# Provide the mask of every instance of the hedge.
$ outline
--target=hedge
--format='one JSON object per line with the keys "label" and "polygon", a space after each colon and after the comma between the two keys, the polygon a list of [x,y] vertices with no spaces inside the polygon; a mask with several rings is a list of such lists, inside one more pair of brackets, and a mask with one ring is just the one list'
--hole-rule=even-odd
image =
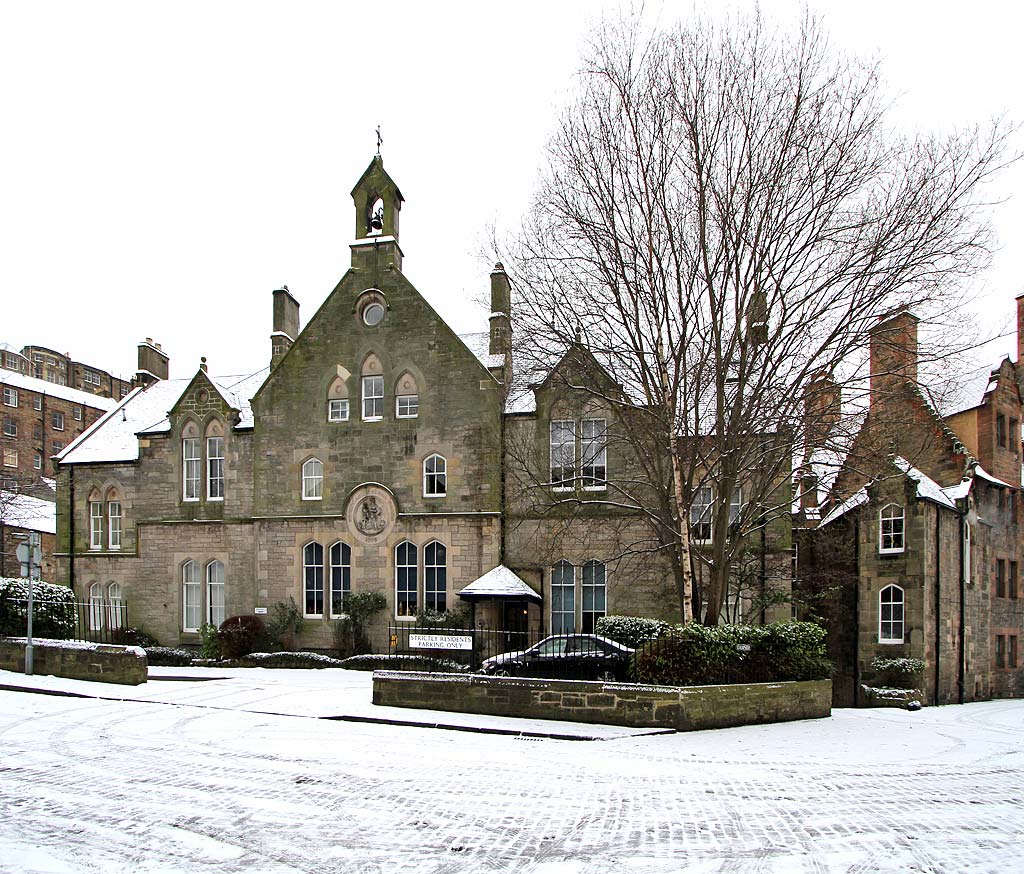
{"label": "hedge", "polygon": [[594,633],[635,649],[646,641],[660,637],[672,627],[668,623],[661,620],[640,617],[611,615],[598,618]]}
{"label": "hedge", "polygon": [[635,680],[644,683],[679,686],[825,679],[831,676],[832,665],[825,656],[825,630],[816,624],[805,622],[781,622],[763,626],[731,625],[708,627],[698,624],[673,627],[659,638],[640,647],[634,657],[633,664]]}
{"label": "hedge", "polygon": [[[76,616],[75,595],[69,587],[33,580],[33,636],[42,638],[69,639],[75,637]],[[27,614],[28,580],[17,578],[0,578],[0,635],[24,637],[27,631]]]}

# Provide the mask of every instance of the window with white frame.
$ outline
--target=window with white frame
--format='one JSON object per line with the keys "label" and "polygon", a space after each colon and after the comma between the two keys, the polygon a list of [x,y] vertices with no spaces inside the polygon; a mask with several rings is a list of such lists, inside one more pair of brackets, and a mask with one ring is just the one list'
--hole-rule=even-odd
{"label": "window with white frame", "polygon": [[8,387],[4,387],[3,392],[3,404],[7,406],[14,407],[18,407],[18,393],[16,389]]}
{"label": "window with white frame", "polygon": [[58,431],[63,431],[65,426],[64,423],[64,413],[59,411],[54,411],[51,415],[51,425],[53,430]]}
{"label": "window with white frame", "polygon": [[108,606],[108,617],[109,627],[115,630],[126,626],[125,607],[122,596],[121,586],[116,582],[112,582],[107,586]]}
{"label": "window with white frame", "polygon": [[879,511],[879,552],[883,554],[902,553],[904,549],[904,537],[905,517],[904,508],[896,504],[888,504]]}
{"label": "window with white frame", "polygon": [[122,541],[122,507],[120,501],[114,500],[109,500],[107,506],[108,514],[108,545],[110,550],[120,550]]}
{"label": "window with white frame", "polygon": [[329,553],[331,597],[331,616],[341,616],[345,611],[345,600],[351,593],[351,546],[339,540],[330,546]]}
{"label": "window with white frame", "polygon": [[89,592],[88,608],[89,618],[89,627],[91,631],[98,631],[104,629],[104,622],[105,602],[102,583],[95,582],[90,585]]}
{"label": "window with white frame", "polygon": [[43,459],[41,453],[34,453],[33,458],[33,468],[36,470],[42,470],[43,464]]}
{"label": "window with white frame", "polygon": [[432,454],[423,461],[423,497],[442,497],[446,496],[447,480],[446,470],[447,466],[446,459],[438,454]]}
{"label": "window with white frame", "polygon": [[730,528],[739,524],[743,509],[742,491],[741,487],[736,487],[733,492],[730,500],[729,511],[729,522]]}
{"label": "window with white frame", "polygon": [[694,490],[690,510],[690,519],[692,538],[696,543],[708,543],[712,538],[712,520],[714,497],[713,488],[709,485],[701,485]]}
{"label": "window with white frame", "polygon": [[550,630],[551,634],[560,634],[573,633],[575,629],[575,576],[573,566],[564,560],[554,565],[551,571]]}
{"label": "window with white frame", "polygon": [[575,422],[571,420],[552,420],[550,424],[550,477],[551,485],[554,490],[570,490],[574,487],[575,473]]}
{"label": "window with white frame", "polygon": [[607,485],[607,470],[606,419],[581,419],[581,478],[583,489],[605,489]]}
{"label": "window with white frame", "polygon": [[310,458],[302,466],[302,500],[322,500],[323,482],[323,467],[319,459]]}
{"label": "window with white frame", "polygon": [[328,400],[328,422],[343,422],[349,420],[349,402],[347,398],[333,398]]}
{"label": "window with white frame", "polygon": [[224,500],[224,438],[220,436],[209,436],[206,440],[207,460],[207,499],[215,501]]}
{"label": "window with white frame", "polygon": [[400,395],[396,396],[396,414],[397,418],[414,418],[418,417],[418,400],[419,396],[415,394],[409,395]]}
{"label": "window with white frame", "polygon": [[581,632],[591,634],[595,632],[597,620],[606,615],[606,571],[604,563],[594,560],[585,562],[582,568],[582,595]]}
{"label": "window with white frame", "polygon": [[9,437],[17,437],[18,430],[16,420],[10,417],[5,417],[3,420],[3,435]]}
{"label": "window with white frame", "polygon": [[18,467],[18,450],[3,448],[3,466],[14,468]]}
{"label": "window with white frame", "polygon": [[73,406],[73,416],[74,420],[79,421],[83,421],[83,411],[82,407],[78,406]]}
{"label": "window with white frame", "polygon": [[101,382],[100,374],[89,370],[85,370],[83,374],[83,380],[87,385],[100,386]]}
{"label": "window with white frame", "polygon": [[202,621],[201,584],[199,566],[195,561],[188,559],[181,566],[182,584],[182,629],[186,632],[198,632]]}
{"label": "window with white frame", "polygon": [[200,501],[201,473],[201,440],[197,437],[187,437],[181,440],[182,447],[183,500],[188,501]]}
{"label": "window with white frame", "polygon": [[898,644],[904,642],[904,591],[900,586],[890,585],[881,590],[879,594],[879,620],[878,643],[883,644]]}
{"label": "window with white frame", "polygon": [[446,548],[442,543],[435,541],[428,544],[424,550],[424,605],[426,609],[441,613],[447,611],[446,584],[447,565],[446,560]]}
{"label": "window with white frame", "polygon": [[207,622],[218,628],[225,620],[225,576],[223,563],[218,560],[213,560],[206,565],[206,610]]}
{"label": "window with white frame", "polygon": [[308,617],[319,617],[323,616],[324,600],[324,552],[321,544],[314,541],[305,546],[303,552],[304,606],[304,615]]}
{"label": "window with white frame", "polygon": [[364,421],[378,421],[383,418],[384,410],[384,380],[382,375],[362,376],[362,417]]}
{"label": "window with white frame", "polygon": [[42,411],[42,397],[39,395],[35,395],[33,398],[33,407],[35,411]]}
{"label": "window with white frame", "polygon": [[418,578],[417,571],[418,551],[415,545],[406,540],[396,546],[395,555],[395,590],[396,618],[414,618],[418,609]]}
{"label": "window with white frame", "polygon": [[93,500],[89,502],[90,514],[90,549],[98,550],[103,548],[103,503],[99,500]]}

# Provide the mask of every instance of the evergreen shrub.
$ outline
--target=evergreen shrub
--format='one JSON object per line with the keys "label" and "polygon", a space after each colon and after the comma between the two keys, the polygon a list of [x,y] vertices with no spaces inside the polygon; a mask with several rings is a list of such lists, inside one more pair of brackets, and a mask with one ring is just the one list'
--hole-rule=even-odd
{"label": "evergreen shrub", "polygon": [[263,648],[266,641],[266,626],[262,619],[255,615],[243,614],[227,618],[220,626],[218,637],[220,648],[220,656],[224,659],[236,659],[254,652]]}
{"label": "evergreen shrub", "polygon": [[[71,588],[36,580],[33,584],[33,637],[60,639],[74,639],[76,624],[76,600]],[[23,637],[27,631],[27,614],[28,580],[17,578],[0,578],[0,635]]]}
{"label": "evergreen shrub", "polygon": [[916,689],[919,685],[926,666],[923,660],[915,658],[892,658],[876,657],[871,664],[871,668],[875,673],[874,685],[897,689]]}
{"label": "evergreen shrub", "polygon": [[158,646],[145,647],[148,665],[153,666],[181,667],[191,665],[195,654],[187,650]]}
{"label": "evergreen shrub", "polygon": [[694,623],[672,627],[659,638],[640,647],[633,658],[635,680],[644,683],[679,686],[826,679],[831,676],[832,665],[826,657],[824,629],[810,622],[782,622],[763,626],[727,625],[709,627]]}
{"label": "evergreen shrub", "polygon": [[668,623],[661,620],[641,617],[611,615],[598,618],[594,633],[635,649],[645,641],[658,638],[672,627]]}

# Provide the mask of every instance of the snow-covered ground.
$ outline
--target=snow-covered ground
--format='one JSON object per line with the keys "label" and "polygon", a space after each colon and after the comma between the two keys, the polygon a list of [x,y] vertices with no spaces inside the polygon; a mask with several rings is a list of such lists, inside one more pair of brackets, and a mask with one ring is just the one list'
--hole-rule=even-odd
{"label": "snow-covered ground", "polygon": [[[376,708],[369,703],[369,675],[343,671],[227,671],[154,669],[154,675],[224,677],[210,681],[157,679],[134,689],[0,672],[0,685],[27,685],[127,700],[100,700],[0,690],[0,872],[83,874],[91,872],[309,872],[489,872],[539,874],[666,874],[678,872],[757,872],[775,874],[834,872],[1020,872],[1024,860],[1024,700],[922,710],[836,711],[831,719],[687,734],[596,733],[589,727],[476,717]],[[559,740],[316,718],[389,719],[402,717],[488,730],[551,731],[595,740]]]}

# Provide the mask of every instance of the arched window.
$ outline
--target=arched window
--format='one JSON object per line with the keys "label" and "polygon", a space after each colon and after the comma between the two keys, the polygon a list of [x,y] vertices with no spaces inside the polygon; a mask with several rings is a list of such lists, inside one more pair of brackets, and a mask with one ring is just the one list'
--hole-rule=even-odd
{"label": "arched window", "polygon": [[108,627],[113,630],[119,629],[125,626],[124,606],[121,587],[119,583],[111,582],[107,588],[107,593],[109,609],[109,616]]}
{"label": "arched window", "polygon": [[552,634],[560,634],[571,633],[575,631],[575,583],[573,566],[566,561],[562,560],[553,566],[551,571],[550,630]]}
{"label": "arched window", "polygon": [[339,376],[333,380],[329,388],[327,398],[327,422],[343,422],[349,420],[349,406],[347,383]]}
{"label": "arched window", "polygon": [[189,558],[182,566],[182,577],[183,631],[192,632],[197,632],[200,626],[202,613],[201,606],[201,587],[198,564]]}
{"label": "arched window", "polygon": [[396,547],[395,556],[396,616],[401,617],[414,617],[418,608],[417,557],[417,546],[405,540]]}
{"label": "arched window", "polygon": [[447,611],[446,586],[446,548],[442,543],[435,541],[426,546],[424,552],[424,605],[427,609],[441,613]]}
{"label": "arched window", "polygon": [[369,354],[364,362],[361,373],[362,405],[362,421],[380,421],[384,414],[384,381],[382,364],[375,354]]}
{"label": "arched window", "polygon": [[400,419],[418,417],[419,401],[419,390],[414,376],[408,372],[404,372],[396,383],[396,417]]}
{"label": "arched window", "polygon": [[323,467],[321,461],[315,458],[310,458],[302,466],[302,500],[322,500],[323,480]]}
{"label": "arched window", "polygon": [[224,499],[225,487],[225,444],[223,427],[219,420],[213,420],[208,425],[206,435],[206,469],[207,499],[213,501],[220,501]]}
{"label": "arched window", "polygon": [[225,619],[225,583],[224,566],[218,559],[206,564],[206,591],[207,622],[219,628]]}
{"label": "arched window", "polygon": [[91,550],[101,550],[103,546],[103,521],[104,517],[103,502],[100,493],[94,489],[90,492],[88,500],[89,510],[89,542]]}
{"label": "arched window", "polygon": [[345,600],[351,592],[351,547],[341,540],[331,545],[329,552],[331,596],[331,616],[341,616],[345,611]]}
{"label": "arched window", "polygon": [[324,598],[324,553],[322,545],[315,541],[307,544],[303,551],[304,602],[304,614],[308,617],[319,617],[323,616]]}
{"label": "arched window", "polygon": [[904,549],[904,533],[905,521],[904,508],[896,504],[888,504],[879,511],[879,552],[883,554],[902,553]]}
{"label": "arched window", "polygon": [[108,542],[109,550],[121,550],[122,540],[122,505],[117,490],[109,489],[107,495]]}
{"label": "arched window", "polygon": [[90,585],[89,592],[89,627],[91,631],[101,631],[104,627],[104,598],[103,587],[99,582],[95,582]]}
{"label": "arched window", "polygon": [[900,586],[890,585],[881,590],[879,594],[879,643],[895,644],[904,643],[904,591]]}
{"label": "arched window", "polygon": [[606,612],[606,571],[604,563],[594,560],[589,560],[582,567],[582,612],[581,617],[582,623],[581,632],[586,633],[594,633],[597,620],[603,617]]}
{"label": "arched window", "polygon": [[188,422],[182,430],[181,451],[182,467],[183,501],[200,501],[201,470],[202,465],[201,454],[201,445],[199,430],[194,422]]}
{"label": "arched window", "polygon": [[424,497],[442,497],[446,496],[447,478],[446,470],[447,466],[446,459],[438,454],[434,454],[425,459],[423,466],[423,491]]}

